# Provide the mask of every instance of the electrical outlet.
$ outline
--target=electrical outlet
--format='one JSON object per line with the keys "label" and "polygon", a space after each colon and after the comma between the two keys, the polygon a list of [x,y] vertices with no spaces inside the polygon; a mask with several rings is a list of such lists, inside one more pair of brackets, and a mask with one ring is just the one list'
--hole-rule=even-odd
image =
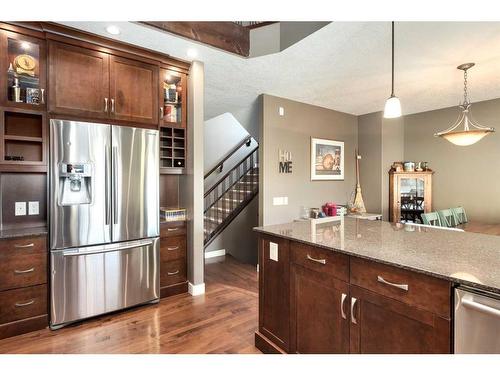
{"label": "electrical outlet", "polygon": [[22,216],[26,215],[26,202],[15,202],[15,216]]}
{"label": "electrical outlet", "polygon": [[269,258],[277,262],[278,260],[278,244],[276,243],[270,242],[269,245]]}
{"label": "electrical outlet", "polygon": [[28,204],[28,215],[39,215],[39,202],[37,201],[29,201]]}

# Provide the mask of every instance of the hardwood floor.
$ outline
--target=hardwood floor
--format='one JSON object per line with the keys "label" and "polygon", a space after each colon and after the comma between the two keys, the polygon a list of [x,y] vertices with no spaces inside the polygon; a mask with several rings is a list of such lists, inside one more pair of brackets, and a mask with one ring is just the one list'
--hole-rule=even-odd
{"label": "hardwood floor", "polygon": [[15,337],[0,340],[0,353],[184,353],[261,353],[254,345],[254,333],[257,329],[258,321],[258,278],[255,266],[240,264],[230,256],[207,259],[205,272],[206,295],[193,297],[187,294],[170,297],[157,304],[139,308],[94,319],[56,331],[46,329]]}

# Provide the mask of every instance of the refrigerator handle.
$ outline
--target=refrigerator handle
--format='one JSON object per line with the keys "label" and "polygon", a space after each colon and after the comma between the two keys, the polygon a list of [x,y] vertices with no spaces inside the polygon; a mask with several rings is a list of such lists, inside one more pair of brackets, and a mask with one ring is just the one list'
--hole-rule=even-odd
{"label": "refrigerator handle", "polygon": [[110,205],[110,201],[109,197],[110,193],[109,184],[110,184],[109,179],[110,179],[109,162],[109,146],[106,145],[105,148],[105,225],[109,225],[110,223],[110,212],[111,210]]}
{"label": "refrigerator handle", "polygon": [[113,222],[114,224],[118,224],[118,217],[117,219],[118,214],[117,199],[118,201],[117,194],[116,178],[117,170],[117,148],[115,145],[112,149],[112,180],[113,200],[112,204],[113,208]]}

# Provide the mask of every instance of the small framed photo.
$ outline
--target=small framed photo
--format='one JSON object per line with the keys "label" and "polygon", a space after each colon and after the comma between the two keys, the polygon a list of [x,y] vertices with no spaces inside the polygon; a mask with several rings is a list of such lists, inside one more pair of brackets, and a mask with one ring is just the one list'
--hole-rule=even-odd
{"label": "small framed photo", "polygon": [[311,138],[311,180],[344,180],[344,142],[317,138]]}

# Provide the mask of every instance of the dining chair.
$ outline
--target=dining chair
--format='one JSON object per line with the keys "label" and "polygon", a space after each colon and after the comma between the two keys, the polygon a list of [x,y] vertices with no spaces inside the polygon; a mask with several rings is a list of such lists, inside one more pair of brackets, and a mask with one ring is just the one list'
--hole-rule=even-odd
{"label": "dining chair", "polygon": [[423,224],[427,225],[436,226],[443,226],[439,215],[437,212],[428,212],[430,213],[425,213],[421,214],[421,219],[422,217]]}
{"label": "dining chair", "polygon": [[444,209],[437,212],[440,218],[442,226],[447,227],[456,227],[458,224],[457,218],[452,209]]}
{"label": "dining chair", "polygon": [[455,217],[455,220],[457,224],[463,224],[468,222],[467,216],[464,208],[462,207],[456,207],[451,209]]}

